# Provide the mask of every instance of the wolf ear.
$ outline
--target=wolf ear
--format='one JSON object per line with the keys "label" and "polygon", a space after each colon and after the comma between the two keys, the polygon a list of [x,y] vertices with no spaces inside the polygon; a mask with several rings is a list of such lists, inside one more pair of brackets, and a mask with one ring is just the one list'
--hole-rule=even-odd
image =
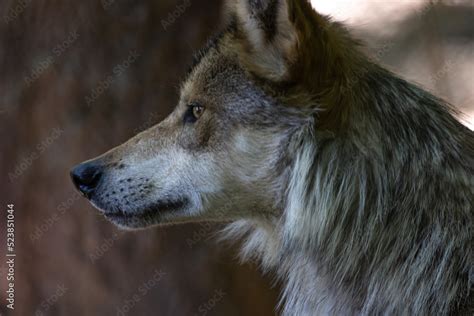
{"label": "wolf ear", "polygon": [[296,53],[295,46],[297,42],[297,35],[296,30],[290,20],[287,0],[229,0],[227,3],[231,18],[236,25],[239,36],[241,57],[250,70],[263,77],[272,80],[278,81],[284,78],[288,73],[288,65]]}
{"label": "wolf ear", "polygon": [[234,43],[239,59],[247,70],[261,78],[277,83],[278,87],[282,87],[296,91],[301,99],[307,98],[307,106],[314,106],[317,100],[319,112],[318,118],[320,127],[332,128],[340,125],[348,115],[341,110],[339,104],[345,104],[339,99],[345,96],[350,97],[351,93],[344,93],[346,88],[351,86],[355,78],[366,73],[371,65],[359,52],[357,48],[361,44],[354,39],[342,24],[330,21],[330,18],[319,14],[313,9],[309,0],[227,0],[230,24],[235,31]]}

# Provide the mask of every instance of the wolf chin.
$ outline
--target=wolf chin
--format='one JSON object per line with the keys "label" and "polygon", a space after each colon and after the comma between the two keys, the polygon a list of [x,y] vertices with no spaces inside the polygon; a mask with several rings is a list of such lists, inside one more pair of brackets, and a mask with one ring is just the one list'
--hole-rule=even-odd
{"label": "wolf chin", "polygon": [[302,0],[240,0],[227,2],[226,27],[199,52],[182,86],[178,106],[164,121],[99,157],[76,166],[71,173],[75,185],[110,222],[127,229],[199,221],[231,221],[224,231],[224,238],[241,241],[243,260],[257,260],[265,271],[274,271],[284,286],[280,309],[286,315],[473,315],[472,285],[474,277],[473,256],[474,134],[455,119],[456,113],[448,104],[377,65],[360,52],[359,45],[342,25],[313,11],[309,2]]}

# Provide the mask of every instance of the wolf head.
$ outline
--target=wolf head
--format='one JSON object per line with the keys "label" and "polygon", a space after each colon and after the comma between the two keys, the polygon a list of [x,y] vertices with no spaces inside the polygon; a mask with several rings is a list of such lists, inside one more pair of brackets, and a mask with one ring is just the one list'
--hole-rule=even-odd
{"label": "wolf head", "polygon": [[253,1],[229,1],[227,8],[227,27],[197,54],[194,64],[181,88],[179,101],[175,109],[164,121],[99,157],[76,166],[72,172],[73,181],[79,190],[111,221],[124,228],[140,228],[155,224],[205,220],[229,220],[277,216],[281,209],[291,161],[287,158],[295,139],[304,130],[312,130],[316,108],[315,94],[324,92],[329,78],[329,68],[317,33],[326,32],[324,19],[316,14],[307,1],[281,1],[271,0]]}
{"label": "wolf head", "polygon": [[425,91],[395,76],[364,57],[344,28],[313,11],[308,0],[238,0],[227,3],[227,27],[201,51],[182,86],[178,106],[164,121],[99,157],[79,165],[71,171],[74,184],[111,221],[123,228],[134,229],[153,225],[197,221],[233,221],[226,229],[230,238],[245,237],[242,253],[244,258],[256,257],[268,268],[276,267],[285,284],[285,315],[344,314],[445,314],[471,285],[472,252],[466,251],[472,243],[472,217],[474,149],[474,134],[455,120],[449,106]]}

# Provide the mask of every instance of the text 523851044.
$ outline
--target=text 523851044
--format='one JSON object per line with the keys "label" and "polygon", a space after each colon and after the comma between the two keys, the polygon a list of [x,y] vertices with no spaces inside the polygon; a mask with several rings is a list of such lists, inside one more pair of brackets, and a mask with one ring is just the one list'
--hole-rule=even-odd
{"label": "text 523851044", "polygon": [[14,309],[15,299],[15,256],[16,258],[15,249],[15,223],[14,204],[8,204],[6,218],[7,216],[7,226],[6,233],[7,231],[6,242],[6,250],[7,248],[6,257],[6,261],[7,271],[6,276],[7,284],[7,288],[6,292],[7,308]]}

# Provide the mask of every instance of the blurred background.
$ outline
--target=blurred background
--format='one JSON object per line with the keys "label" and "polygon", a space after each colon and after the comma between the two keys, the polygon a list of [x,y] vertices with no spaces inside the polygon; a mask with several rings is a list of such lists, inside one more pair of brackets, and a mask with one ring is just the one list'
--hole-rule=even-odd
{"label": "blurred background", "polygon": [[[0,221],[1,258],[6,250],[6,204],[14,203],[16,222],[15,311],[6,309],[6,260],[0,260],[0,314],[7,315],[274,315],[279,289],[271,275],[262,276],[254,264],[238,264],[235,246],[219,245],[211,239],[220,226],[208,224],[183,225],[130,233],[121,232],[103,219],[74,190],[69,178],[69,170],[74,164],[98,155],[161,120],[170,112],[176,102],[179,83],[192,59],[192,55],[220,25],[221,0],[102,0],[62,1],[0,0],[0,200],[4,211]],[[316,0],[312,3],[320,11],[348,24],[356,35],[367,43],[367,53],[393,71],[446,99],[462,111],[459,119],[474,129],[474,1],[383,0],[359,1]]]}

